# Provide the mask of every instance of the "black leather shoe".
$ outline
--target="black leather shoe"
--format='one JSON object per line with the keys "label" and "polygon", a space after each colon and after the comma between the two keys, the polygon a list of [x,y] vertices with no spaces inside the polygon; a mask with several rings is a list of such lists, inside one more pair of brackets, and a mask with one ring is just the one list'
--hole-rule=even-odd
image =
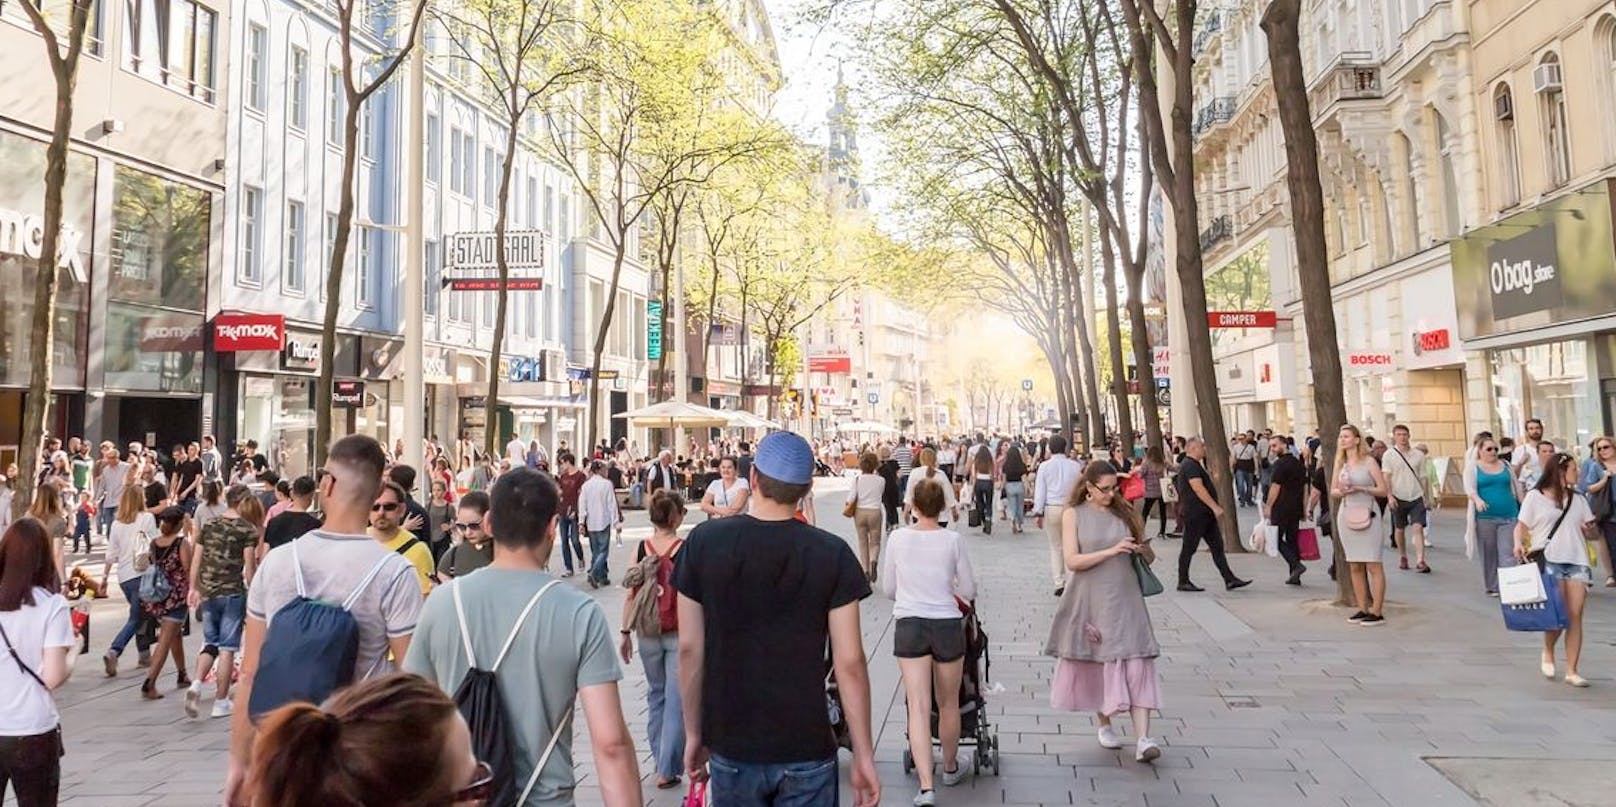
{"label": "black leather shoe", "polygon": [[1227,590],[1231,591],[1251,585],[1252,581],[1248,580],[1235,579],[1227,582],[1226,585]]}
{"label": "black leather shoe", "polygon": [[1180,582],[1177,587],[1177,591],[1184,592],[1203,592],[1205,589],[1189,582]]}

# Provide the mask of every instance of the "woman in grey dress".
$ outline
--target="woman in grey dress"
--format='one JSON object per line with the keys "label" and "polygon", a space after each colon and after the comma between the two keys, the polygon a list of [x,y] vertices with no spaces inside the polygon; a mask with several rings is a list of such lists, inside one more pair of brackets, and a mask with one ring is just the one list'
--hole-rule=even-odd
{"label": "woman in grey dress", "polygon": [[1384,623],[1383,611],[1386,585],[1382,556],[1385,542],[1376,498],[1388,496],[1389,486],[1382,469],[1369,453],[1360,432],[1355,426],[1345,425],[1340,430],[1331,492],[1340,502],[1333,530],[1336,539],[1340,544],[1349,569],[1358,610],[1348,621],[1364,626],[1377,626]]}
{"label": "woman in grey dress", "polygon": [[1056,709],[1097,713],[1099,745],[1112,749],[1123,747],[1121,737],[1111,724],[1114,715],[1130,713],[1137,738],[1135,759],[1147,763],[1160,756],[1160,748],[1148,734],[1150,709],[1160,709],[1159,682],[1154,663],[1159,651],[1132,556],[1138,554],[1149,564],[1156,555],[1143,535],[1143,521],[1118,490],[1119,476],[1107,461],[1094,461],[1084,470],[1062,519],[1062,547],[1068,578],[1055,615],[1045,653],[1058,659],[1052,683],[1051,703]]}

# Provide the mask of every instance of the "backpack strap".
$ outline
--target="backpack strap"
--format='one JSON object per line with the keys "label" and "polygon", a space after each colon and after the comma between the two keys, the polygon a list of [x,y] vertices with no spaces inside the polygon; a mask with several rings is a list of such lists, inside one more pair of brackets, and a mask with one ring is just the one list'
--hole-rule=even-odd
{"label": "backpack strap", "polygon": [[[531,597],[519,615],[513,627],[502,646],[490,671],[495,673],[512,646],[517,635],[524,625],[527,618],[538,602],[551,588],[562,581],[554,578]],[[471,639],[457,580],[449,584],[469,668],[477,668]]]}
{"label": "backpack strap", "polygon": [[553,753],[562,734],[568,725],[576,707],[570,705],[558,723],[544,751],[536,763],[532,773],[520,796],[515,803],[519,805],[526,803],[529,796],[536,785],[549,759]]}
{"label": "backpack strap", "polygon": [[[380,559],[358,585],[342,603],[342,608],[346,611],[351,609],[361,595],[382,569],[391,559],[391,554]],[[301,575],[299,575],[300,596],[301,594]],[[293,541],[294,546],[297,541]]]}
{"label": "backpack strap", "polygon": [[560,583],[560,579],[552,579],[531,598],[519,615],[515,624],[506,639],[490,671],[495,672],[505,658],[529,615],[543,596],[552,588]]}
{"label": "backpack strap", "polygon": [[420,539],[416,537],[412,537],[394,550],[399,556],[405,556],[408,551],[416,545],[420,543]]}

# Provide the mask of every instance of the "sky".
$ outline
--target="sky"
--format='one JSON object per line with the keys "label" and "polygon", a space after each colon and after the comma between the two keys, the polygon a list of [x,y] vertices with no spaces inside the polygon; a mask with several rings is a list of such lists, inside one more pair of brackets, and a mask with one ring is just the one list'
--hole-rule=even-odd
{"label": "sky", "polygon": [[763,0],[769,12],[781,59],[785,83],[776,100],[776,116],[799,135],[816,143],[825,141],[825,116],[831,103],[835,84],[838,58],[846,58],[846,45],[834,32],[805,21],[801,17],[803,10],[818,0]]}

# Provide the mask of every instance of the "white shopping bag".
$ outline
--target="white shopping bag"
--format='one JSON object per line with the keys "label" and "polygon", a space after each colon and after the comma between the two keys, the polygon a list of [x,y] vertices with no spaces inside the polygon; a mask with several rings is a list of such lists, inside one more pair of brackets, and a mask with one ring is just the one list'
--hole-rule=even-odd
{"label": "white shopping bag", "polygon": [[1242,543],[1247,552],[1262,553],[1267,542],[1267,530],[1268,526],[1266,521],[1261,521],[1256,524],[1251,532]]}
{"label": "white shopping bag", "polygon": [[1277,526],[1264,522],[1263,526],[1265,531],[1264,542],[1264,551],[1270,557],[1279,557],[1279,545],[1278,530]]}
{"label": "white shopping bag", "polygon": [[1498,574],[1500,600],[1503,605],[1525,605],[1546,602],[1547,596],[1540,571],[1535,563],[1530,562],[1516,566],[1500,568]]}

